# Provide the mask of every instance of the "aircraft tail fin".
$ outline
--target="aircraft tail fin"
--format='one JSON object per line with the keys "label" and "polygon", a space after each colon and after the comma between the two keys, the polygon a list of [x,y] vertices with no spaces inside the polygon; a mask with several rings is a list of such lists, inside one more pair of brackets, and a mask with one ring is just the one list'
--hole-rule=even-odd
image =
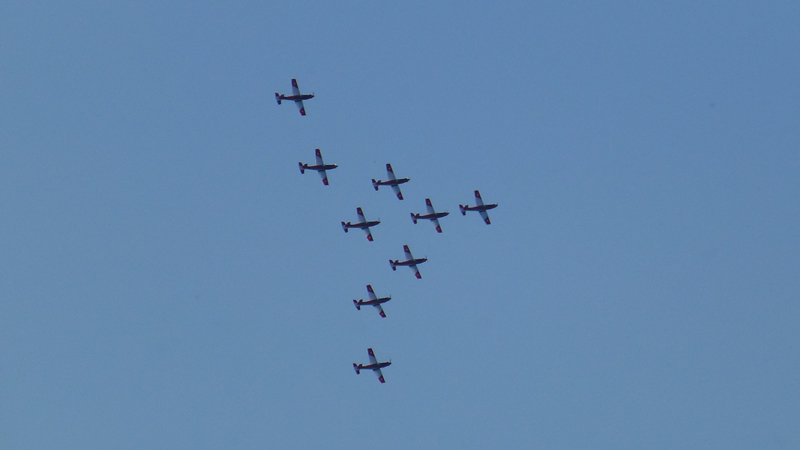
{"label": "aircraft tail fin", "polygon": [[275,97],[278,104],[279,105],[281,105],[282,97],[279,93],[275,93]]}
{"label": "aircraft tail fin", "polygon": [[415,214],[413,213],[411,213],[411,217],[414,224],[417,224],[417,218]]}
{"label": "aircraft tail fin", "polygon": [[345,222],[341,222],[342,227],[345,233],[349,232],[348,231],[348,228],[346,223]]}
{"label": "aircraft tail fin", "polygon": [[361,309],[361,305],[359,304],[357,300],[354,299],[353,301],[355,306],[358,309],[356,310],[360,310]]}
{"label": "aircraft tail fin", "polygon": [[374,178],[373,180],[372,178],[372,184],[374,188],[374,190],[378,191],[379,190],[379,186]]}
{"label": "aircraft tail fin", "polygon": [[393,271],[396,271],[396,266],[395,261],[394,261],[390,259],[390,261],[389,259],[390,265]]}
{"label": "aircraft tail fin", "polygon": [[360,370],[357,364],[355,363],[353,363],[353,367],[357,375],[360,374]]}
{"label": "aircraft tail fin", "polygon": [[304,174],[305,168],[302,162],[299,162],[299,167],[301,174]]}
{"label": "aircraft tail fin", "polygon": [[459,205],[460,210],[462,214],[463,215],[465,216],[466,215],[466,211],[464,205]]}

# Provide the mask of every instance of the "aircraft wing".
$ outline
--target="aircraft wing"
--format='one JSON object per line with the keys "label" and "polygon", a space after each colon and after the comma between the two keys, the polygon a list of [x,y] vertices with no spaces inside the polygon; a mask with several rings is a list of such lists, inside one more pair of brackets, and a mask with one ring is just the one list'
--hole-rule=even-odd
{"label": "aircraft wing", "polygon": [[391,165],[387,163],[386,165],[387,175],[389,179],[393,181],[397,179],[396,178]]}
{"label": "aircraft wing", "polygon": [[366,237],[367,237],[367,240],[371,242],[373,241],[373,237],[369,228],[368,227],[366,228],[362,228]]}
{"label": "aircraft wing", "polygon": [[422,278],[420,273],[416,264],[409,266],[414,273],[416,278],[419,279],[421,279]]}
{"label": "aircraft wing", "polygon": [[358,219],[360,223],[366,222],[365,215],[364,217],[363,211],[361,207],[357,207],[357,213]]}
{"label": "aircraft wing", "polygon": [[434,223],[436,231],[439,233],[442,233],[442,230],[438,219],[432,219],[433,224]]}
{"label": "aircraft wing", "polygon": [[292,85],[292,89],[293,95],[297,96],[300,95],[300,92],[296,79],[292,79],[291,83]]}
{"label": "aircraft wing", "polygon": [[404,250],[405,256],[407,260],[412,260],[413,258],[412,254],[408,246],[409,245],[404,245]]}
{"label": "aircraft wing", "polygon": [[399,186],[397,185],[392,185],[391,187],[398,198],[399,200],[403,200],[403,196]]}
{"label": "aircraft wing", "polygon": [[324,170],[320,170],[322,171],[318,171],[318,173],[322,179],[323,184],[327,186],[328,185],[329,185],[327,174],[328,173]]}
{"label": "aircraft wing", "polygon": [[482,217],[484,221],[487,225],[491,224],[488,214],[486,211],[481,210],[479,212]]}
{"label": "aircraft wing", "polygon": [[302,100],[296,100],[295,103],[298,108],[299,112],[300,112],[301,116],[305,116],[306,114]]}
{"label": "aircraft wing", "polygon": [[434,214],[435,212],[434,207],[433,209],[432,203],[429,198],[426,198],[426,206],[428,214]]}
{"label": "aircraft wing", "polygon": [[377,364],[377,360],[374,353],[372,348],[368,348],[368,354],[370,362],[370,364]]}
{"label": "aircraft wing", "polygon": [[474,195],[475,193],[476,204],[479,206],[483,206],[484,204],[484,203],[478,190],[475,190]]}
{"label": "aircraft wing", "polygon": [[371,285],[368,285],[366,286],[368,291],[369,297],[372,300],[376,300],[377,298],[376,294],[375,294]]}
{"label": "aircraft wing", "polygon": [[376,304],[375,303],[374,308],[378,310],[379,314],[383,319],[384,317],[385,319],[386,315],[383,309],[380,304]]}
{"label": "aircraft wing", "polygon": [[381,370],[379,369],[374,369],[373,371],[376,375],[381,383],[385,383],[385,380]]}
{"label": "aircraft wing", "polygon": [[322,158],[320,149],[316,149],[315,152],[316,161],[316,165],[323,165],[323,158]]}

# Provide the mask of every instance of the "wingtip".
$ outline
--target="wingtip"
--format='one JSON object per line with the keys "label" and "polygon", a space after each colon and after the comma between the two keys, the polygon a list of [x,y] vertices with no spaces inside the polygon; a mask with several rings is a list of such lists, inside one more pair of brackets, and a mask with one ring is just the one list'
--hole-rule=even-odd
{"label": "wingtip", "polygon": [[382,311],[379,313],[382,318],[386,318],[386,315],[384,311]]}
{"label": "wingtip", "polygon": [[416,272],[415,275],[417,279],[421,279],[422,277],[420,272]]}
{"label": "wingtip", "polygon": [[330,185],[329,184],[328,178],[327,177],[323,179],[323,184],[326,186]]}

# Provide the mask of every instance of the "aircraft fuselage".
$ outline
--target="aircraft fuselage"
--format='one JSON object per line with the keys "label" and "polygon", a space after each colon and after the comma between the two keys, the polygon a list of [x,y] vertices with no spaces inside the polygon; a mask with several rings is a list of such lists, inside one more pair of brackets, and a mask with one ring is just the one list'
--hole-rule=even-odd
{"label": "aircraft fuselage", "polygon": [[333,164],[313,165],[303,164],[302,166],[304,170],[311,170],[320,171],[336,169],[339,165]]}
{"label": "aircraft fuselage", "polygon": [[423,263],[427,261],[427,258],[422,258],[418,259],[414,259],[403,261],[394,261],[394,265],[397,266],[412,266]]}
{"label": "aircraft fuselage", "polygon": [[407,182],[410,181],[410,178],[401,178],[399,179],[382,181],[384,180],[377,180],[375,184],[381,186],[396,186]]}
{"label": "aircraft fuselage", "polygon": [[362,229],[369,228],[373,226],[375,226],[381,222],[379,221],[366,221],[368,222],[355,223],[355,224],[348,222],[347,222],[343,225],[348,228],[358,228]]}
{"label": "aircraft fuselage", "polygon": [[314,97],[314,94],[309,94],[293,95],[287,96],[282,94],[278,97],[282,100],[299,101],[306,100],[310,99]]}
{"label": "aircraft fuselage", "polygon": [[466,211],[485,211],[490,210],[495,208],[499,205],[497,204],[488,204],[486,205],[470,207],[472,206],[465,206],[462,208]]}
{"label": "aircraft fuselage", "polygon": [[389,362],[377,362],[379,363],[371,364],[358,364],[357,366],[358,370],[374,370],[379,369],[390,366],[393,363]]}
{"label": "aircraft fuselage", "polygon": [[390,297],[386,297],[382,298],[377,298],[373,300],[369,300],[365,301],[364,300],[360,300],[356,303],[360,306],[365,306],[381,304],[388,302],[392,298]]}
{"label": "aircraft fuselage", "polygon": [[444,217],[450,214],[448,213],[450,212],[439,212],[441,213],[425,214],[417,214],[414,216],[418,219],[425,219],[432,220]]}

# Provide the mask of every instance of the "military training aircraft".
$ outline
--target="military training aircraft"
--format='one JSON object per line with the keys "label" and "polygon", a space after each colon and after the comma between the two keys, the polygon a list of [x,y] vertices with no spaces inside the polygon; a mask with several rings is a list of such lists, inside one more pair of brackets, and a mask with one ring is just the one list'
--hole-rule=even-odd
{"label": "military training aircraft", "polygon": [[391,165],[387,163],[386,165],[387,175],[389,180],[385,181],[372,179],[372,183],[375,190],[378,191],[380,186],[391,186],[394,192],[399,200],[403,200],[403,195],[398,185],[408,182],[411,178],[402,178],[398,179],[396,178]]}
{"label": "military training aircraft", "polygon": [[294,101],[299,110],[300,114],[303,116],[307,115],[304,107],[303,100],[307,100],[313,98],[315,94],[300,94],[299,88],[296,79],[292,79],[292,89],[293,95],[289,96],[285,96],[276,92],[275,97],[278,105],[281,105],[282,100],[287,100]]}
{"label": "military training aircraft", "polygon": [[322,179],[323,184],[327,186],[329,184],[326,171],[334,169],[338,167],[336,164],[324,164],[321,154],[320,149],[316,149],[315,153],[316,157],[316,165],[310,165],[299,162],[299,166],[301,174],[304,174],[305,170],[313,170],[317,171],[320,175]]}
{"label": "military training aircraft", "polygon": [[462,215],[466,215],[466,211],[478,211],[487,225],[491,224],[489,217],[486,211],[496,208],[499,204],[484,204],[484,203],[478,190],[474,191],[477,206],[472,207],[464,205],[459,205],[460,210]]}
{"label": "military training aircraft", "polygon": [[418,269],[417,265],[426,262],[427,258],[414,259],[408,246],[409,245],[404,245],[404,251],[406,259],[405,261],[391,260],[390,258],[390,265],[393,271],[395,271],[397,266],[406,266],[410,267],[415,274],[416,278],[421,280],[421,275]]}
{"label": "military training aircraft", "polygon": [[368,353],[370,364],[365,365],[353,363],[353,367],[357,374],[359,375],[361,370],[372,370],[378,377],[380,383],[385,383],[385,380],[381,370],[381,368],[387,367],[392,364],[391,361],[387,362],[378,362],[375,356],[372,348],[368,348]]}
{"label": "military training aircraft", "polygon": [[363,230],[369,242],[374,241],[369,228],[376,225],[380,224],[380,220],[374,221],[366,221],[366,220],[361,207],[357,207],[357,214],[359,221],[358,223],[341,222],[342,227],[346,234],[350,228],[359,228]]}
{"label": "military training aircraft", "polygon": [[414,224],[416,224],[419,219],[425,219],[429,220],[433,222],[438,233],[443,233],[438,219],[449,215],[449,212],[435,212],[430,199],[426,197],[427,214],[419,214],[411,213],[411,217]]}
{"label": "military training aircraft", "polygon": [[370,300],[366,301],[362,300],[353,300],[355,307],[359,310],[361,310],[361,306],[366,306],[371,305],[378,310],[379,314],[382,318],[386,318],[386,315],[384,311],[381,306],[382,303],[385,303],[391,300],[391,296],[387,297],[380,298],[376,296],[371,285],[366,285]]}

